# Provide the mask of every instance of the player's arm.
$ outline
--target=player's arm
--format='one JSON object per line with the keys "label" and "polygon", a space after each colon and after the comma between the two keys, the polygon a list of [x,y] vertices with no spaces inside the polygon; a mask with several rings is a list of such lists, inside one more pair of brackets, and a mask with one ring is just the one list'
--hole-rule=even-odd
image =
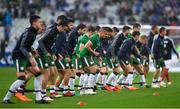
{"label": "player's arm", "polygon": [[97,56],[99,55],[99,53],[95,51],[91,48],[93,44],[90,40],[86,43],[85,48],[88,48],[86,49],[94,55]]}
{"label": "player's arm", "polygon": [[27,36],[24,36],[20,45],[20,49],[24,56],[28,59],[32,56],[31,51],[27,50],[30,48],[31,48],[31,43],[33,42],[30,42],[34,40],[32,40],[30,35],[25,35]]}
{"label": "player's arm", "polygon": [[43,40],[39,40],[39,47],[43,54],[48,54],[48,53],[43,42]]}
{"label": "player's arm", "polygon": [[[29,59],[30,62],[32,66],[35,66],[36,64],[36,62],[31,52],[31,48],[32,41],[35,41],[31,39],[33,38],[32,37],[34,36],[28,35],[24,37],[23,37],[22,41],[20,45],[20,49],[24,56],[28,59]],[[27,49],[29,49],[30,47],[30,50]]]}

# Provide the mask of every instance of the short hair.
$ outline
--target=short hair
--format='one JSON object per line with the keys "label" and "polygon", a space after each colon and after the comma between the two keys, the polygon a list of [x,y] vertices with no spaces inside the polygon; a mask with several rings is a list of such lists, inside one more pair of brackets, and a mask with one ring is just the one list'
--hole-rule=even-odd
{"label": "short hair", "polygon": [[62,20],[64,20],[68,18],[64,15],[60,15],[57,17],[57,21]]}
{"label": "short hair", "polygon": [[77,29],[77,30],[86,28],[86,25],[82,24],[80,24],[76,27]]}
{"label": "short hair", "polygon": [[149,38],[145,35],[141,35],[140,38],[144,40],[144,39],[148,39]]}
{"label": "short hair", "polygon": [[99,26],[95,26],[94,29],[95,27],[95,31],[98,31],[102,28]]}
{"label": "short hair", "polygon": [[124,26],[122,30],[124,32],[131,29],[129,26]]}
{"label": "short hair", "polygon": [[57,24],[58,26],[62,25],[63,26],[67,26],[68,24],[68,20],[64,15],[60,15],[60,17],[59,15],[57,19],[59,19],[59,23],[58,21]]}
{"label": "short hair", "polygon": [[134,31],[132,34],[133,38],[134,37],[141,34],[140,33],[139,31]]}
{"label": "short hair", "polygon": [[42,18],[41,17],[37,15],[31,15],[29,19],[30,24],[32,25],[32,23],[38,19]]}
{"label": "short hair", "polygon": [[119,32],[119,29],[116,27],[111,28],[114,30],[112,31]]}
{"label": "short hair", "polygon": [[137,28],[142,26],[138,23],[135,23],[133,26],[133,28]]}
{"label": "short hair", "polygon": [[67,18],[67,22],[70,23],[74,23],[74,20],[71,18]]}
{"label": "short hair", "polygon": [[160,33],[166,30],[166,28],[165,27],[161,27],[159,30]]}
{"label": "short hair", "polygon": [[87,29],[88,32],[95,32],[96,31],[95,27],[91,26],[88,26]]}
{"label": "short hair", "polygon": [[102,27],[101,30],[104,31],[109,32],[113,32],[113,30],[109,27]]}
{"label": "short hair", "polygon": [[157,26],[158,25],[153,25],[151,28],[151,30],[154,30]]}

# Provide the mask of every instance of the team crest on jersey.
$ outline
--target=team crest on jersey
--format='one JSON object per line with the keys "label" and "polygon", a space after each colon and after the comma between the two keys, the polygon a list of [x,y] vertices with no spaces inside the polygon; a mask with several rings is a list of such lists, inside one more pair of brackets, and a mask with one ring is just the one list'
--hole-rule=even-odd
{"label": "team crest on jersey", "polygon": [[45,63],[45,67],[48,67],[48,65],[49,64]]}
{"label": "team crest on jersey", "polygon": [[24,67],[20,67],[20,70],[24,70]]}
{"label": "team crest on jersey", "polygon": [[71,64],[72,67],[74,67],[74,64]]}
{"label": "team crest on jersey", "polygon": [[80,66],[79,64],[79,68],[82,68],[81,64]]}
{"label": "team crest on jersey", "polygon": [[69,67],[69,64],[66,64],[66,67]]}
{"label": "team crest on jersey", "polygon": [[124,62],[127,64],[128,64],[128,61]]}

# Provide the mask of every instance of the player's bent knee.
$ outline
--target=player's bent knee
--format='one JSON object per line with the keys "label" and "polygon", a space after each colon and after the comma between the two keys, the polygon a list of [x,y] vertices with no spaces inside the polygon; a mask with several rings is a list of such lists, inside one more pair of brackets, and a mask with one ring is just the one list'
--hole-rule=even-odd
{"label": "player's bent knee", "polygon": [[21,80],[25,80],[26,79],[25,75],[23,76],[19,76],[18,79]]}

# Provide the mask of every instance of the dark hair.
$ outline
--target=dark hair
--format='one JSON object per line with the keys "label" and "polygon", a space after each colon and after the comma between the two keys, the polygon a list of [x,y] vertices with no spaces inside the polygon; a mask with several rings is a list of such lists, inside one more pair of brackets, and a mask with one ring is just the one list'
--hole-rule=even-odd
{"label": "dark hair", "polygon": [[80,24],[76,27],[77,29],[77,30],[86,28],[86,25],[82,24]]}
{"label": "dark hair", "polygon": [[137,28],[142,26],[138,23],[135,23],[133,26],[133,28]]}
{"label": "dark hair", "polygon": [[62,20],[64,20],[68,18],[64,15],[60,15],[57,17],[57,21]]}
{"label": "dark hair", "polygon": [[154,30],[157,26],[158,25],[153,25],[151,28],[151,30]]}
{"label": "dark hair", "polygon": [[111,28],[114,30],[112,31],[119,32],[119,29],[116,27]]}
{"label": "dark hair", "polygon": [[96,31],[95,27],[91,26],[88,26],[87,29],[88,32],[95,32]]}
{"label": "dark hair", "polygon": [[98,31],[102,28],[99,26],[95,26],[94,29],[95,27],[95,31]]}
{"label": "dark hair", "polygon": [[64,15],[60,15],[60,17],[59,15],[57,19],[60,21],[56,23],[59,23],[57,24],[58,26],[62,25],[63,26],[67,26],[69,21]]}
{"label": "dark hair", "polygon": [[124,32],[131,29],[129,26],[124,26],[122,30]]}
{"label": "dark hair", "polygon": [[67,18],[67,22],[70,23],[74,23],[74,20],[71,18]]}
{"label": "dark hair", "polygon": [[159,34],[160,33],[166,30],[166,28],[165,27],[161,27],[159,30]]}
{"label": "dark hair", "polygon": [[113,32],[113,30],[109,27],[102,27],[101,29],[104,31],[109,32]]}
{"label": "dark hair", "polygon": [[141,34],[140,33],[139,31],[134,31],[132,34],[133,38],[134,37]]}
{"label": "dark hair", "polygon": [[42,18],[41,17],[36,15],[31,15],[29,19],[30,24],[32,25],[32,23],[38,19]]}

